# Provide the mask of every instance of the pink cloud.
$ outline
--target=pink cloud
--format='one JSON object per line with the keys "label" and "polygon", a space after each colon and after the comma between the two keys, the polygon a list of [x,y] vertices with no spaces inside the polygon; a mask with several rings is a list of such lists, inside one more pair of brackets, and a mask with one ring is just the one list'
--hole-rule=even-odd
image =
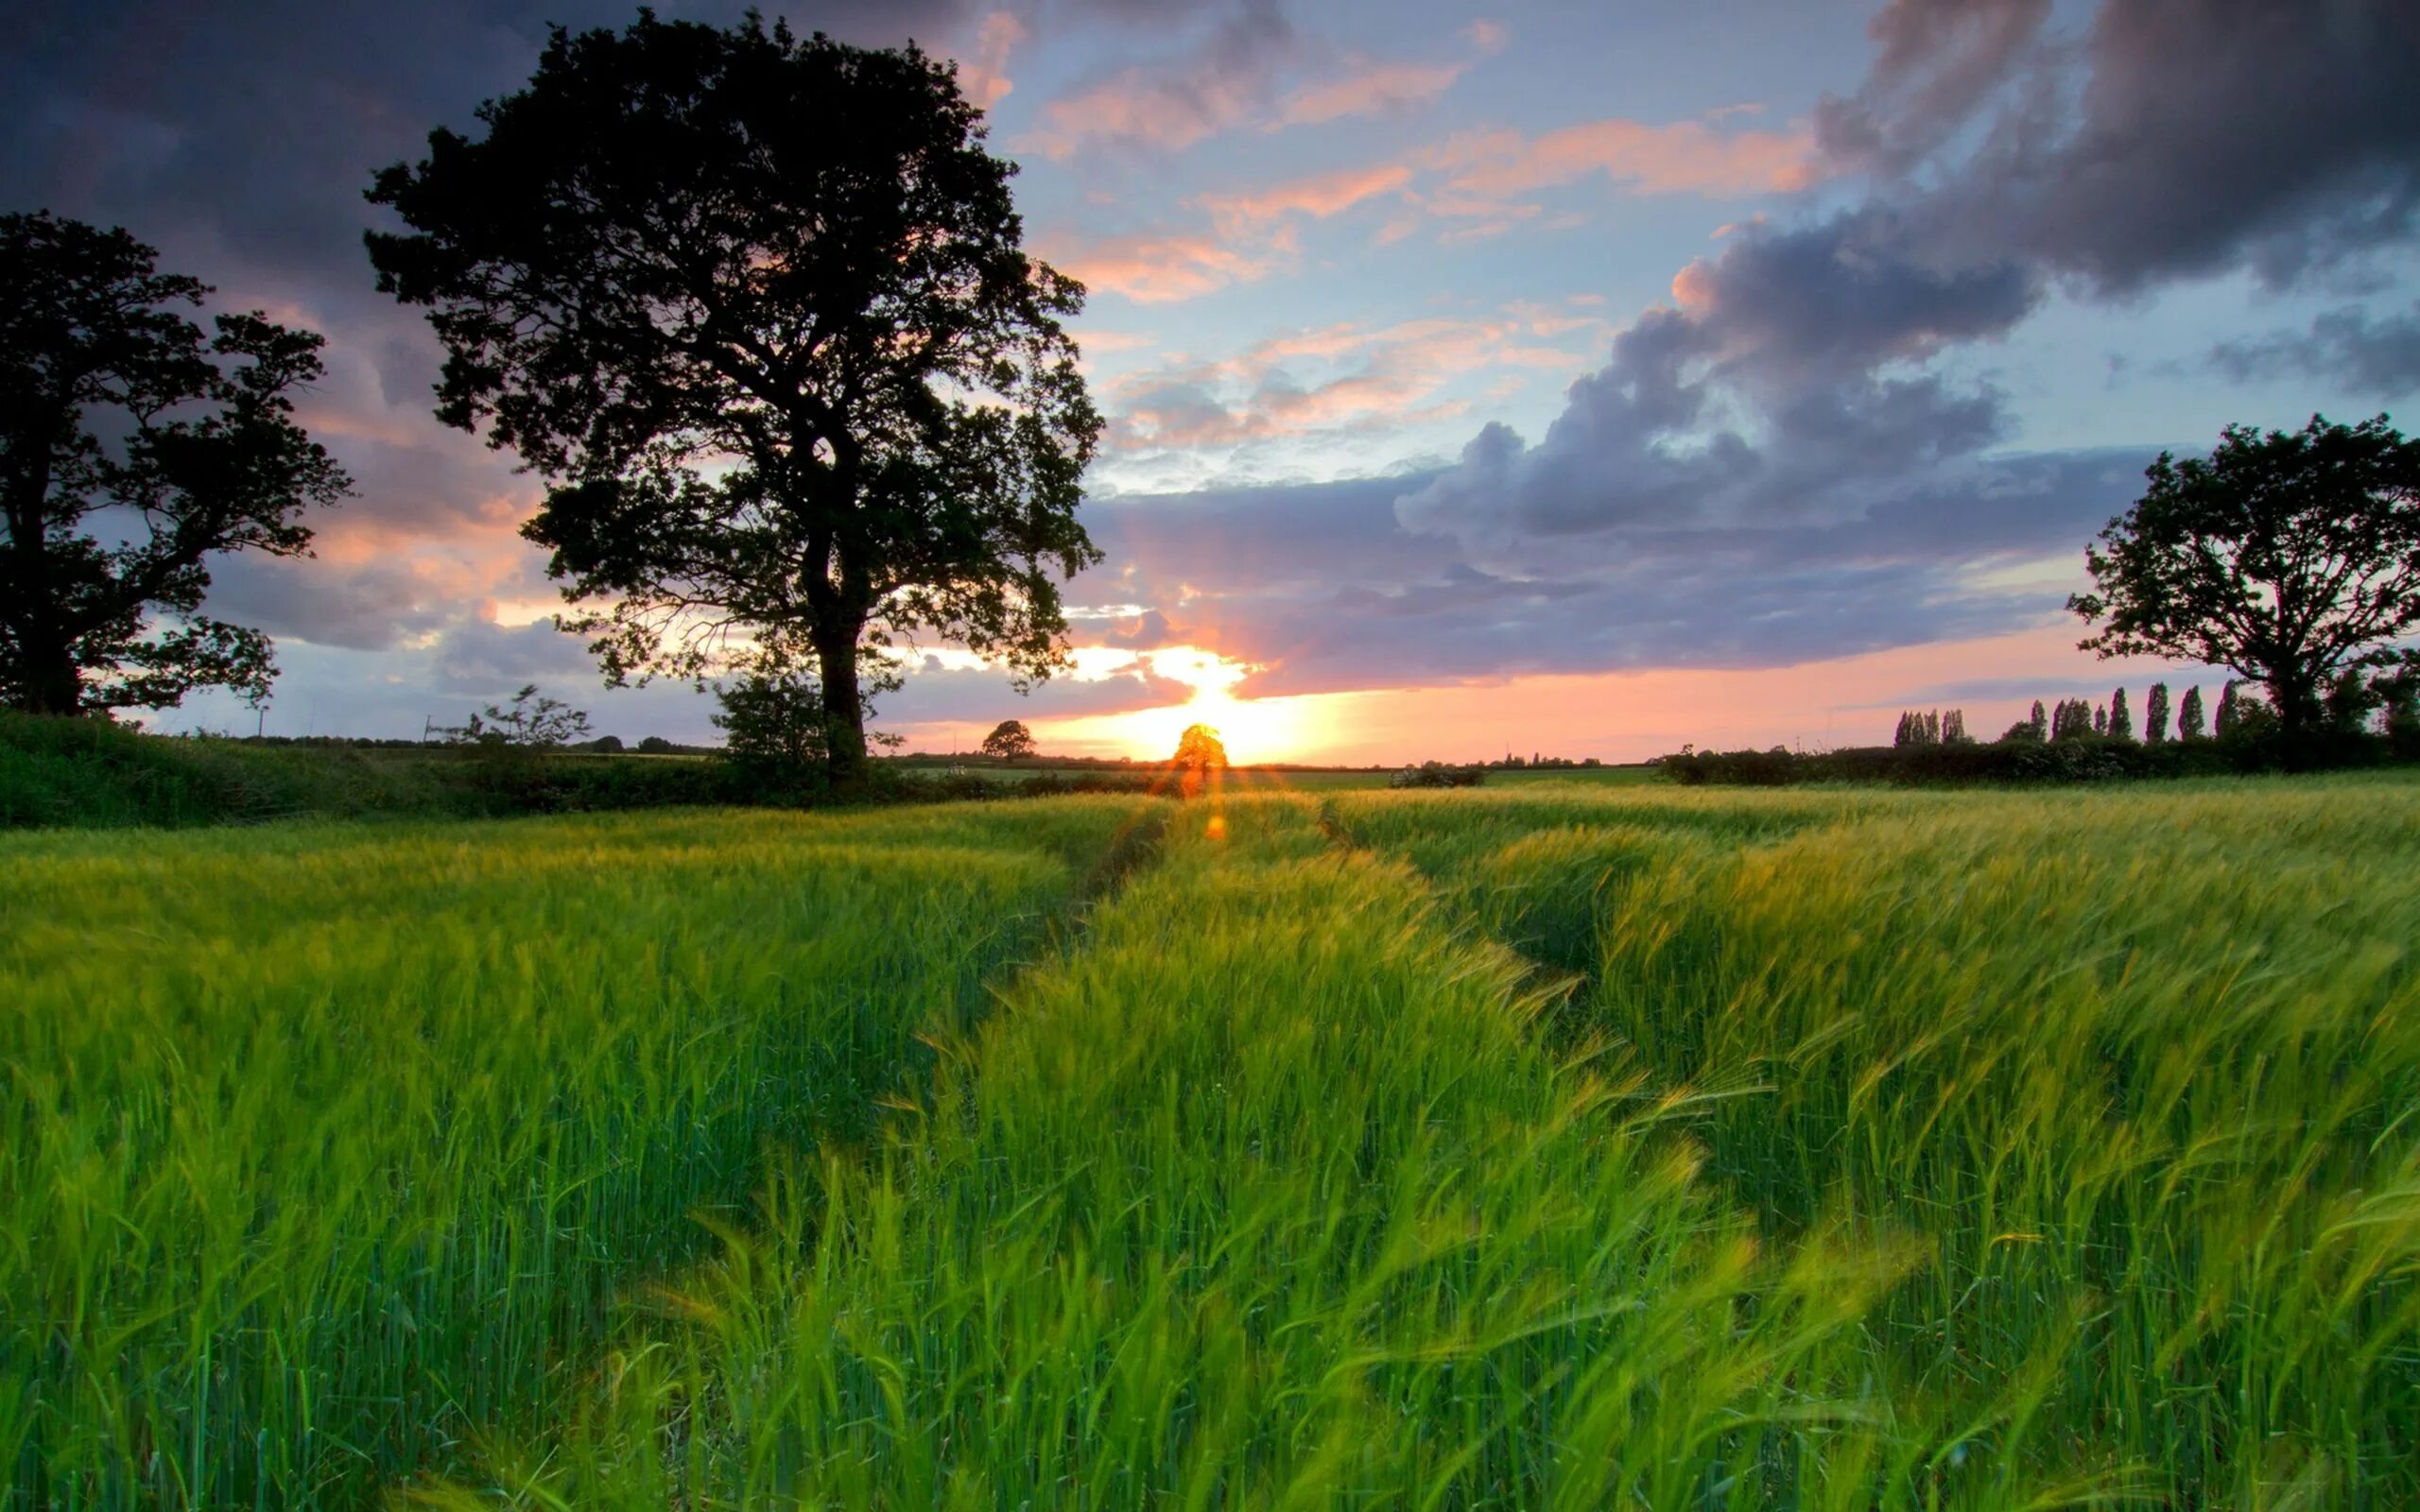
{"label": "pink cloud", "polygon": [[987,112],[1012,91],[1013,84],[1005,72],[1010,53],[1030,36],[1026,24],[1011,11],[1001,10],[988,13],[978,26],[972,58],[958,59],[959,82],[969,100]]}
{"label": "pink cloud", "polygon": [[1449,89],[1466,68],[1463,64],[1427,65],[1406,62],[1385,63],[1357,57],[1344,77],[1300,89],[1284,101],[1277,118],[1267,129],[1394,112],[1430,102]]}
{"label": "pink cloud", "polygon": [[[1293,56],[1289,33],[1246,29],[1221,33],[1198,56],[1164,64],[1132,67],[1044,107],[1039,126],[1017,144],[1061,161],[1097,144],[1180,151],[1219,133],[1257,123],[1267,131],[1398,112],[1426,104],[1447,91],[1471,62],[1424,63],[1347,54],[1338,71],[1280,92]],[[1491,49],[1488,33],[1465,32],[1482,56]]]}
{"label": "pink cloud", "polygon": [[1726,196],[1789,191],[1805,187],[1816,178],[1813,139],[1805,131],[1718,130],[1695,120],[1659,126],[1615,118],[1577,124],[1530,138],[1507,129],[1461,135],[1426,155],[1425,164],[1447,173],[1446,188],[1479,200],[1515,195],[1600,173],[1643,193]]}
{"label": "pink cloud", "polygon": [[1196,203],[1212,214],[1223,235],[1234,237],[1245,234],[1292,213],[1324,219],[1366,200],[1402,189],[1411,181],[1411,169],[1400,163],[1362,169],[1350,169],[1295,180],[1264,190],[1234,195],[1204,195]]}
{"label": "pink cloud", "polygon": [[1274,265],[1273,259],[1251,255],[1208,237],[1180,234],[1141,234],[1111,237],[1050,260],[1056,266],[1096,290],[1111,290],[1141,303],[1171,302],[1200,297],[1237,282],[1250,282],[1265,275]]}

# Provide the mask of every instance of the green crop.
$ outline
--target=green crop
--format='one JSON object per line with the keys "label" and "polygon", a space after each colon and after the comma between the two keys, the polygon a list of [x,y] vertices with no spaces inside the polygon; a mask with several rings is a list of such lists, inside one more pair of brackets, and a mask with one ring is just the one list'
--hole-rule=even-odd
{"label": "green crop", "polygon": [[1071,801],[1016,820],[976,811],[913,811],[837,820],[758,814],[408,827],[18,837],[0,857],[0,1454],[21,1507],[356,1504],[369,1487],[451,1466],[485,1422],[543,1414],[620,1286],[695,1254],[710,1221],[735,1221],[771,1147],[860,1136],[920,1050],[915,1035],[968,1020],[990,975],[1031,947],[1132,814],[1128,806]]}
{"label": "green crop", "polygon": [[1721,791],[1547,782],[1450,792],[1236,792],[1197,804],[1101,798],[825,817],[691,813],[491,824],[18,836],[0,847],[0,1443],[17,1507],[97,1505],[567,1507],[2404,1507],[2420,1488],[2420,786],[2379,776],[2056,792]]}

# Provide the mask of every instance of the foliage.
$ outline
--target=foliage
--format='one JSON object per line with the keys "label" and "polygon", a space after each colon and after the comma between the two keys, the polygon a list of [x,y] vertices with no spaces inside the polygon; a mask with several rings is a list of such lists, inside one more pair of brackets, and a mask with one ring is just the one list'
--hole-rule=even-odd
{"label": "foliage", "polygon": [[[1680,753],[1661,758],[1657,767],[1668,780],[1685,785],[1778,786],[1824,782],[1960,783],[2065,783],[2132,778],[2172,778],[2275,770],[2284,764],[2285,754],[2275,734],[2243,736],[2218,746],[2206,741],[2147,743],[2094,735],[2087,723],[2083,732],[2042,743],[2020,735],[1991,744],[1902,747],[1847,747],[1804,755],[1785,749]],[[2325,749],[2325,765],[2364,766],[2388,758],[2387,743],[2377,736],[2351,735]]]}
{"label": "foliage", "polygon": [[672,742],[661,736],[648,736],[642,738],[637,747],[639,754],[655,755],[667,755],[675,753],[676,747]]}
{"label": "foliage", "polygon": [[1393,788],[1434,788],[1477,787],[1483,783],[1486,774],[1485,766],[1444,764],[1433,760],[1414,765],[1408,765],[1391,776],[1388,785]]}
{"label": "foliage", "polygon": [[744,800],[710,764],[525,751],[502,761],[494,748],[421,747],[416,742],[384,749],[347,742],[260,742],[206,736],[155,736],[93,719],[23,715],[0,711],[0,828],[50,827],[197,826],[295,818],[417,818],[578,812]]}
{"label": "foliage", "polygon": [[2144,739],[2151,744],[2160,744],[2168,739],[2170,707],[2169,693],[2166,682],[2155,682],[2151,685],[2146,701]]}
{"label": "foliage", "polygon": [[750,19],[730,30],[641,15],[625,31],[554,32],[527,90],[481,106],[482,141],[438,129],[423,163],[383,169],[369,194],[411,230],[368,237],[382,289],[422,306],[449,351],[438,415],[514,450],[552,486],[526,534],[553,552],[548,569],[579,609],[561,623],[587,634],[610,679],[718,671],[735,644],[776,637],[810,644],[818,664],[829,775],[841,785],[863,775],[867,743],[858,684],[865,652],[895,636],[926,629],[1004,662],[1020,686],[1064,664],[1064,619],[1056,580],[1099,558],[1074,512],[1101,427],[1061,320],[1081,309],[1081,286],[1025,254],[1005,162],[986,152],[981,118],[946,66],[917,50],[870,51]]}
{"label": "foliage", "polygon": [[2146,472],[2150,487],[2126,514],[2112,520],[2085,558],[2096,592],[2070,598],[2069,609],[2099,629],[2080,644],[2105,656],[2151,655],[2228,668],[2265,686],[2286,739],[2295,743],[2322,721],[2324,693],[2344,670],[2406,664],[2415,655],[2389,644],[2420,626],[2420,442],[2405,441],[2383,415],[2349,427],[2315,417],[2297,434],[2229,425],[2209,457],[2177,461],[2165,452]]}
{"label": "foliage", "polygon": [[2188,687],[2180,707],[2178,735],[2180,741],[2195,741],[2205,737],[2204,711],[2200,687],[2195,685]]}
{"label": "foliage", "polygon": [[827,730],[818,679],[797,662],[768,654],[759,656],[743,675],[715,688],[720,708],[712,720],[726,737],[720,759],[729,765],[740,786],[778,801],[799,800],[823,789]]}
{"label": "foliage", "polygon": [[216,316],[211,335],[177,312],[212,291],[195,279],[155,272],[156,252],[119,229],[107,232],[45,214],[0,214],[0,703],[35,713],[60,714],[172,707],[195,688],[224,687],[260,699],[276,673],[267,636],[202,614],[212,556],[247,550],[289,557],[306,554],[312,532],[298,517],[309,507],[337,504],[351,489],[344,472],[294,422],[291,392],[321,375],[320,337],[251,314]]}
{"label": "foliage", "polygon": [[980,747],[982,754],[1003,760],[1014,761],[1031,758],[1036,754],[1036,744],[1029,730],[1020,720],[1003,720],[984,738]]}
{"label": "foliage", "polygon": [[1223,770],[1230,765],[1219,733],[1209,726],[1198,723],[1185,728],[1169,763],[1176,767],[1199,770]]}
{"label": "foliage", "polygon": [[587,715],[562,700],[541,695],[536,683],[522,686],[506,705],[492,705],[473,713],[462,727],[441,727],[439,732],[447,743],[522,752],[553,750],[585,739],[590,731]]}

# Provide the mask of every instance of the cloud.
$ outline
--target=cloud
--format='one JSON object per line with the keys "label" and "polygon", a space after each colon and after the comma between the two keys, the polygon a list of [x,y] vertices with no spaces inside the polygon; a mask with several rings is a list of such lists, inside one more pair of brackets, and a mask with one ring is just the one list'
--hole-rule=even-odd
{"label": "cloud", "polygon": [[2307,329],[2274,332],[2262,336],[2220,343],[2208,353],[2209,366],[2238,383],[2284,377],[2320,378],[2356,391],[2391,399],[2420,388],[2420,301],[2406,314],[2375,318],[2358,305],[2339,308],[2317,315]]}
{"label": "cloud", "polygon": [[1098,591],[1174,605],[1187,635],[1263,668],[1236,690],[1246,697],[1491,679],[1544,672],[1777,666],[2021,628],[2059,614],[2039,590],[1992,584],[1989,569],[2070,550],[2138,485],[2141,455],[2131,450],[1978,459],[1915,489],[1824,518],[1716,524],[1686,516],[1633,521],[1575,543],[1532,573],[1490,570],[1452,536],[1420,533],[1396,518],[1395,497],[1420,492],[1436,475],[1119,499],[1087,507],[1092,530],[1110,556]]}
{"label": "cloud", "polygon": [[1507,198],[1599,174],[1635,192],[1730,197],[1790,191],[1805,187],[1818,173],[1813,139],[1801,132],[1725,129],[1698,120],[1654,125],[1630,119],[1611,118],[1576,124],[1533,136],[1503,129],[1460,135],[1423,155],[1424,165],[1445,172],[1444,195],[1471,204],[1491,205]]}
{"label": "cloud", "polygon": [[[2420,21],[2403,0],[2320,0],[2286,7],[2264,0],[2104,0],[2083,37],[2038,39],[2039,7],[2014,0],[1967,7],[1897,0],[1876,25],[1885,50],[1858,96],[1818,109],[1818,130],[1836,167],[1896,174],[1925,171],[1893,190],[1923,215],[1929,248],[1944,258],[2021,255],[2097,294],[2128,295],[2166,282],[2243,268],[2277,287],[2329,274],[2384,246],[2409,241],[2420,212]],[[1972,118],[1978,137],[1970,151],[1961,129]]]}
{"label": "cloud", "polygon": [[1236,283],[1257,280],[1276,266],[1275,256],[1244,251],[1201,235],[1147,233],[1109,237],[1053,256],[1054,265],[1094,290],[1109,289],[1139,303],[1164,303],[1197,298]]}
{"label": "cloud", "polygon": [[1410,427],[1463,412],[1472,401],[1447,395],[1449,387],[1487,376],[1571,371],[1585,361],[1577,352],[1553,342],[1596,334],[1602,322],[1535,305],[1521,305],[1484,318],[1430,318],[1374,327],[1344,322],[1270,336],[1224,360],[1185,362],[1125,374],[1103,387],[1114,417],[1110,447],[1119,452],[1192,451],[1240,447],[1285,438]]}
{"label": "cloud", "polygon": [[1610,364],[1572,384],[1565,408],[1534,447],[1499,423],[1481,430],[1458,465],[1402,499],[1397,512],[1408,528],[1455,536],[1485,558],[1516,566],[1568,557],[1575,538],[1643,523],[1736,523],[1860,508],[1885,489],[1982,448],[2005,429],[1996,394],[1982,388],[1957,389],[1936,375],[1884,373],[1890,366],[1920,362],[1948,344],[2005,332],[2031,308],[2037,294],[2024,271],[2008,266],[1947,273],[1893,256],[1889,220],[1847,212],[1802,230],[1752,229],[1731,239],[1718,257],[1691,264],[1674,282],[1680,308],[1650,311],[1616,337]]}
{"label": "cloud", "polygon": [[1300,88],[1284,100],[1268,129],[1329,122],[1343,118],[1390,114],[1427,103],[1442,95],[1465,72],[1465,64],[1424,64],[1409,62],[1383,62],[1356,55],[1349,59],[1342,77]]}
{"label": "cloud", "polygon": [[1300,48],[1299,35],[1271,0],[1249,0],[1237,12],[1221,20],[1189,54],[1158,64],[1131,67],[1044,107],[1039,126],[1017,144],[1062,161],[1089,146],[1105,143],[1176,151],[1232,128],[1266,109],[1275,91],[1279,73]]}
{"label": "cloud", "polygon": [[1933,152],[1992,103],[2026,62],[2038,57],[2037,39],[2051,11],[2051,0],[1892,0],[1868,26],[1878,54],[1862,87],[1850,98],[1824,95],[1814,113],[1815,133],[1826,154],[1841,165],[1901,174]]}
{"label": "cloud", "polygon": [[1011,11],[1000,10],[986,15],[978,26],[971,57],[959,60],[959,81],[967,97],[980,109],[990,112],[1014,89],[1006,72],[1009,54],[1030,37],[1029,27]]}
{"label": "cloud", "polygon": [[1221,236],[1235,240],[1254,233],[1292,214],[1324,219],[1376,198],[1399,192],[1411,181],[1411,168],[1398,163],[1364,168],[1348,169],[1292,180],[1254,192],[1203,195],[1195,202],[1211,214]]}
{"label": "cloud", "polygon": [[[1255,124],[1267,130],[1405,112],[1434,101],[1452,86],[1477,59],[1440,62],[1379,59],[1355,50],[1336,54],[1297,31],[1271,0],[1248,0],[1215,26],[1187,52],[1151,64],[1130,66],[1046,104],[1037,126],[1014,145],[1062,162],[1089,149],[1182,151],[1210,137]],[[1493,32],[1465,30],[1464,37],[1481,58],[1502,43],[1500,28]]]}

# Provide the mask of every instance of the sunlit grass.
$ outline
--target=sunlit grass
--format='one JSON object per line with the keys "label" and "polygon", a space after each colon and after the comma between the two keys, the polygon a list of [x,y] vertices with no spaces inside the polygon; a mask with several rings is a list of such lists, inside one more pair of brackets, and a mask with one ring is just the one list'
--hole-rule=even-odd
{"label": "sunlit grass", "polygon": [[1136,810],[1096,799],[1008,817],[965,808],[829,819],[752,814],[408,827],[15,837],[0,849],[0,1454],[19,1505],[352,1505],[375,1485],[452,1464],[482,1424],[542,1416],[605,1324],[615,1286],[697,1251],[702,1215],[736,1222],[769,1149],[858,1138],[922,1050],[915,1037],[971,1022],[988,976],[1030,949]]}
{"label": "sunlit grass", "polygon": [[1739,1093],[1704,1105],[1711,1177],[1779,1238],[1842,1222],[1920,1242],[1928,1259],[1863,1322],[1876,1376],[1945,1435],[1938,1452],[2009,1477],[2109,1468],[2174,1505],[2411,1505],[2420,1486],[2420,984],[2411,953],[2420,936],[2420,788],[2390,779],[2042,795],[1608,796],[1547,809],[1358,796],[1336,799],[1347,830],[1422,862],[1495,932],[1550,962],[1596,974],[1564,1016],[1570,1031],[1631,1046],[1662,1084]]}
{"label": "sunlit grass", "polygon": [[359,1505],[377,1487],[465,1506],[2401,1507],[2420,1501],[2420,785],[2392,778],[2182,784],[2085,793],[1731,792],[1547,783],[1443,793],[1294,792],[1239,771],[1193,801],[1079,799],[813,819],[757,814],[181,835],[22,836],[0,850],[0,979],[26,1007],[0,1031],[10,1099],[0,1118],[0,1418],[23,1505]]}

